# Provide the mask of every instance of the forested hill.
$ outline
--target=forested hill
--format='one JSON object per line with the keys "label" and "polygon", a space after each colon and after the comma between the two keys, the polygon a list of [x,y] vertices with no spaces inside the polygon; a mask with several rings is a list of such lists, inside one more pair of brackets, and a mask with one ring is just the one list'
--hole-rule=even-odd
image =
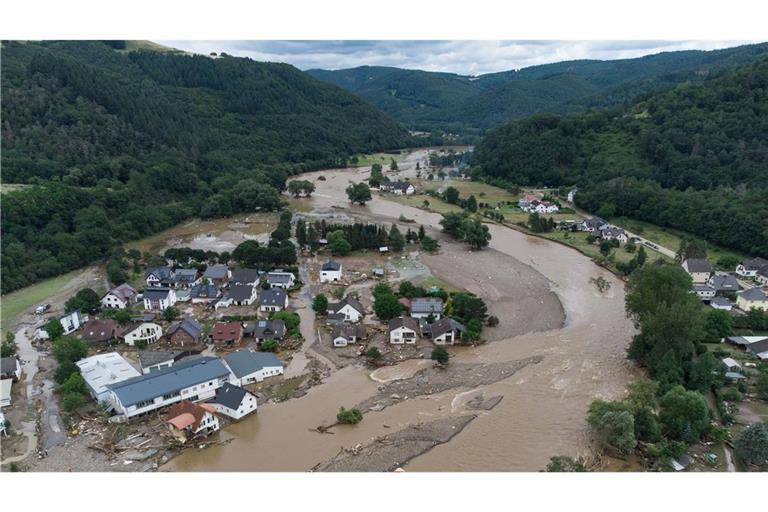
{"label": "forested hill", "polygon": [[592,211],[611,212],[690,232],[718,244],[756,255],[768,256],[768,87],[768,58],[702,82],[682,85],[671,90],[640,98],[624,108],[566,115],[539,115],[492,130],[476,148],[474,158],[475,172],[489,180],[524,185],[567,186],[578,185],[577,204]]}
{"label": "forested hill", "polygon": [[481,134],[485,129],[542,112],[565,113],[593,108],[620,105],[638,95],[668,88],[687,81],[704,79],[725,69],[752,62],[768,54],[768,43],[711,51],[690,51],[668,52],[637,58],[605,61],[593,60],[567,61],[472,77],[455,74],[370,66],[332,71],[324,70],[308,70],[309,74],[354,92],[390,114],[411,129],[439,131],[444,130],[466,134]]}
{"label": "forested hill", "polygon": [[351,154],[403,147],[413,142],[407,131],[387,115],[347,91],[314,78],[289,65],[265,63],[227,56],[215,59],[169,51],[126,51],[112,42],[2,43],[2,182],[37,185],[2,195],[2,293],[105,257],[119,242],[151,234],[193,215],[222,216],[236,212],[276,208],[288,174],[342,164]]}

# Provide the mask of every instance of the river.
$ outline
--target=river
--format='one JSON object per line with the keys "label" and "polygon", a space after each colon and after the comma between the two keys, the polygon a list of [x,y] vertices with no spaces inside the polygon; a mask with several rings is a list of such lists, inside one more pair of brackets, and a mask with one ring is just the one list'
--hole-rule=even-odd
{"label": "river", "polygon": [[[594,398],[616,398],[622,394],[633,373],[624,353],[634,330],[624,314],[624,283],[575,250],[501,226],[493,225],[490,249],[482,253],[495,267],[481,269],[488,274],[510,272],[523,266],[531,276],[547,278],[566,315],[565,326],[521,335],[475,347],[453,347],[454,361],[471,363],[515,360],[537,355],[545,357],[542,363],[525,368],[509,378],[481,388],[487,396],[505,395],[500,405],[485,412],[448,443],[438,446],[408,463],[407,471],[536,471],[542,469],[552,455],[580,455],[589,447],[585,416],[588,405]],[[375,394],[382,377],[408,375],[418,369],[413,361],[406,361],[400,373],[396,368],[378,372],[374,381],[365,367],[349,366],[333,373],[324,383],[310,389],[306,396],[278,404],[260,406],[258,414],[226,429],[220,436],[229,443],[201,450],[191,449],[173,459],[161,469],[175,471],[304,471],[334,456],[341,448],[370,443],[372,439],[416,423],[456,413],[455,400],[470,389],[451,390],[435,395],[407,400],[378,412],[368,412],[360,425],[333,428],[334,434],[320,434],[309,429],[333,423],[339,406],[351,406]],[[350,207],[344,191],[350,180],[359,181],[367,177],[369,168],[322,171],[301,176],[315,182],[317,189],[311,200],[315,211],[341,207],[388,223],[402,215],[438,230],[440,215],[388,201],[376,194],[368,205]],[[467,253],[454,270],[444,269],[438,277],[455,285],[466,285],[466,277],[460,272],[461,264],[472,265],[474,253]],[[404,174],[413,173],[416,160],[423,162],[428,152],[416,151],[399,164]],[[611,282],[610,290],[601,294],[589,280],[599,275]],[[325,175],[326,181],[315,181],[318,175]],[[551,309],[542,306],[542,314]]]}

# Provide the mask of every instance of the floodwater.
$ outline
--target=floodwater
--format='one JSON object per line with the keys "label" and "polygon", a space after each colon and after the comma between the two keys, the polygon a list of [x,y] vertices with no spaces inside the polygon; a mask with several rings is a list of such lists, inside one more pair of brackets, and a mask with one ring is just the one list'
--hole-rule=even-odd
{"label": "floodwater", "polygon": [[[563,307],[567,319],[564,327],[521,335],[472,348],[456,347],[452,349],[454,361],[471,363],[515,360],[537,355],[545,357],[541,363],[527,367],[507,379],[475,389],[458,388],[435,395],[406,400],[378,412],[368,412],[360,425],[335,427],[332,434],[320,434],[309,429],[333,423],[339,406],[350,407],[375,394],[382,381],[409,377],[419,369],[421,362],[409,360],[391,368],[376,370],[372,378],[364,367],[348,366],[332,374],[323,384],[312,388],[305,397],[260,407],[257,414],[223,431],[222,439],[233,439],[229,443],[200,450],[187,450],[161,469],[176,471],[304,471],[335,455],[341,448],[368,443],[375,437],[391,433],[412,424],[454,414],[460,405],[482,391],[486,397],[501,395],[505,397],[497,407],[481,415],[452,440],[410,461],[407,471],[539,471],[552,455],[582,455],[589,447],[585,417],[589,403],[596,398],[610,399],[622,395],[633,372],[624,354],[634,330],[624,314],[624,284],[575,250],[493,224],[490,248],[496,251],[497,268],[487,269],[489,273],[504,272],[512,257],[547,278]],[[317,190],[311,201],[316,212],[340,206],[389,223],[403,214],[438,230],[440,215],[390,202],[377,196],[364,207],[348,206],[344,190],[349,182],[366,178],[369,168],[318,172],[301,176],[315,182]],[[405,175],[420,160],[423,164],[427,151],[416,151],[399,164]],[[601,295],[589,279],[601,275],[611,283],[610,290]],[[447,272],[436,276],[450,283],[462,280]],[[327,181],[314,181],[321,173]]]}

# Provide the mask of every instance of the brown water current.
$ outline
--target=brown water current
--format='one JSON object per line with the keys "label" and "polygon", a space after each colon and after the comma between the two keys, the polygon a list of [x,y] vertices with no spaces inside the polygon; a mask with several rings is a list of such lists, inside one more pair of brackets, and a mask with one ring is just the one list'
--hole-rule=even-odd
{"label": "brown water current", "polygon": [[[368,411],[360,425],[334,427],[331,434],[320,434],[309,429],[333,423],[339,406],[351,407],[377,394],[377,388],[389,379],[406,379],[423,367],[423,363],[407,361],[393,368],[378,370],[374,376],[363,366],[349,366],[333,373],[324,383],[313,388],[302,398],[260,406],[257,414],[225,429],[220,438],[231,442],[201,450],[191,448],[172,460],[161,469],[175,471],[304,471],[336,455],[341,448],[370,443],[374,439],[415,423],[467,414],[463,397],[471,398],[471,391],[482,391],[487,396],[503,395],[503,400],[494,409],[483,412],[457,436],[408,462],[406,471],[538,471],[555,455],[578,455],[588,448],[585,414],[593,399],[619,397],[634,371],[624,355],[634,329],[624,314],[624,283],[575,250],[498,225],[491,225],[491,247],[480,254],[469,252],[454,244],[440,255],[423,258],[435,276],[458,287],[469,289],[492,302],[490,310],[511,327],[498,340],[476,347],[452,347],[453,362],[470,364],[515,361],[540,355],[542,362],[522,368],[510,377],[488,385],[448,389],[440,393],[403,400],[380,411]],[[331,213],[341,207],[380,222],[390,222],[403,215],[437,231],[441,215],[391,202],[377,195],[365,207],[349,206],[344,190],[350,181],[366,179],[370,168],[324,171],[300,176],[317,184],[312,203],[314,212]],[[424,162],[427,151],[412,152],[400,165],[403,174],[412,173],[416,161]],[[603,276],[612,284],[608,291],[600,294],[589,278]],[[326,181],[316,181],[318,175],[326,175]]]}

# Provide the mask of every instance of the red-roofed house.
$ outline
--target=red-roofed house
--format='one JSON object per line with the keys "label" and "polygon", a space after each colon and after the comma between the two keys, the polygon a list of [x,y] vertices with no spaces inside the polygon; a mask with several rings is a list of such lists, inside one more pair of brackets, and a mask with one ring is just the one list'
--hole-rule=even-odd
{"label": "red-roofed house", "polygon": [[232,344],[239,343],[242,337],[243,329],[242,325],[237,322],[217,322],[210,331],[210,339],[216,344]]}
{"label": "red-roofed house", "polygon": [[169,418],[167,422],[172,433],[184,441],[193,437],[199,434],[207,435],[219,430],[220,426],[218,417],[214,414],[215,410],[213,405],[205,403],[199,404],[184,400],[173,405],[169,411]]}

